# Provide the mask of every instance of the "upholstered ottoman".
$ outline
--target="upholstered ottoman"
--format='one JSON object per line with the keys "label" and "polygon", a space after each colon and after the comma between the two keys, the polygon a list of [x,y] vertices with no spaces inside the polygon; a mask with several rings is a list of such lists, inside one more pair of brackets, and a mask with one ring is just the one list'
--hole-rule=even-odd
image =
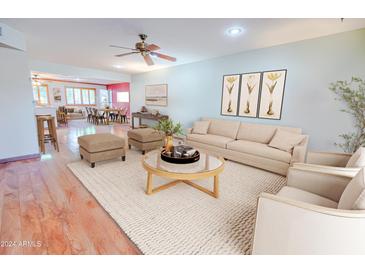
{"label": "upholstered ottoman", "polygon": [[142,154],[145,154],[146,151],[152,150],[161,147],[163,144],[163,134],[162,134],[155,130],[151,128],[140,128],[136,129],[132,129],[128,131],[128,144],[130,149],[132,145],[142,151]]}
{"label": "upholstered ottoman", "polygon": [[80,156],[82,160],[84,158],[91,163],[91,167],[94,168],[95,166],[95,162],[101,161],[108,160],[121,157],[124,162],[125,160],[125,140],[122,138],[109,133],[102,133],[98,134],[86,135],[78,137],[78,141],[80,148]]}

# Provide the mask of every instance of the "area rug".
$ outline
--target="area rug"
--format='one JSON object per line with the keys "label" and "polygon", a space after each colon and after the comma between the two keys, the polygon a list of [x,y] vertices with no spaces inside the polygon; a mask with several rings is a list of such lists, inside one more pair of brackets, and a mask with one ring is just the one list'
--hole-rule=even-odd
{"label": "area rug", "polygon": [[[122,229],[144,254],[249,254],[251,249],[256,209],[257,198],[261,192],[277,193],[286,182],[285,177],[230,161],[226,161],[224,170],[220,176],[220,197],[216,199],[204,193],[185,184],[180,184],[149,196],[145,194],[146,178],[146,173],[141,164],[141,154],[130,149],[127,155],[127,161],[110,161],[97,164],[95,168],[90,168],[86,161],[79,161],[68,164],[69,168],[92,194]],[[205,187],[212,187],[212,179],[196,182]],[[154,187],[169,180],[154,177]]]}

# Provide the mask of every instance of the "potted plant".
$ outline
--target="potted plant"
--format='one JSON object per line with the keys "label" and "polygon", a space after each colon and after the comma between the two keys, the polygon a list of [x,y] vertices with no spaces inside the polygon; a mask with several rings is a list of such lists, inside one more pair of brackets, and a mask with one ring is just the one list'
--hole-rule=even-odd
{"label": "potted plant", "polygon": [[175,123],[170,119],[163,119],[158,121],[158,124],[153,128],[156,130],[165,134],[165,150],[168,152],[172,152],[173,142],[173,135],[176,134],[183,134],[183,132],[182,125],[178,122],[179,123]]}
{"label": "potted plant", "polygon": [[344,133],[339,136],[343,138],[344,142],[340,144],[335,144],[340,147],[346,152],[351,153],[355,152],[360,146],[365,146],[365,80],[357,77],[352,77],[351,81],[338,81],[331,84],[329,89],[337,95],[336,99],[340,101],[344,102],[347,108],[340,111],[350,114],[353,118],[355,131],[350,133]]}

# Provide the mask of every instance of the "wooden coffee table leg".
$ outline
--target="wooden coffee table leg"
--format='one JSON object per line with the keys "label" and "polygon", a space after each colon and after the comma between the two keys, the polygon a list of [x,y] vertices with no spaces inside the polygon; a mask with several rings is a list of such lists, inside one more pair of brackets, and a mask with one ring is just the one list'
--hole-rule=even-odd
{"label": "wooden coffee table leg", "polygon": [[153,185],[152,184],[152,173],[148,172],[147,177],[147,188],[146,192],[148,195],[152,194]]}
{"label": "wooden coffee table leg", "polygon": [[214,175],[214,188],[213,192],[215,196],[215,198],[218,198],[219,196],[219,178],[217,174],[215,177]]}

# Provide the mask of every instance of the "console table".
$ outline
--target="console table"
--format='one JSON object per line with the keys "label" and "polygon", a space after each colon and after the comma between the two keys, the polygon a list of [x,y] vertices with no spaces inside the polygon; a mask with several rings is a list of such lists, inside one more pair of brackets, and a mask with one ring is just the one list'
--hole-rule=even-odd
{"label": "console table", "polygon": [[154,115],[151,113],[134,112],[131,116],[132,124],[132,128],[134,129],[135,127],[134,122],[134,118],[138,118],[139,120],[139,125],[143,124],[142,123],[142,119],[157,121],[164,120],[162,119],[167,119],[170,117],[167,115]]}

